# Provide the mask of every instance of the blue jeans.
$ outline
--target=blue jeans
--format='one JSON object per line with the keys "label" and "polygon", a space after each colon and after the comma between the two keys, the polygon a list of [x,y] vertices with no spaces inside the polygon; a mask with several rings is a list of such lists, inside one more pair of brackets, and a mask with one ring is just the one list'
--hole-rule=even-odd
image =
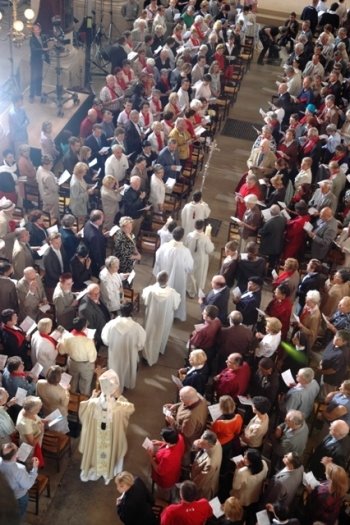
{"label": "blue jeans", "polygon": [[25,514],[27,509],[29,498],[28,494],[26,494],[20,498],[17,499],[18,504],[20,513],[20,518],[24,518],[23,517]]}

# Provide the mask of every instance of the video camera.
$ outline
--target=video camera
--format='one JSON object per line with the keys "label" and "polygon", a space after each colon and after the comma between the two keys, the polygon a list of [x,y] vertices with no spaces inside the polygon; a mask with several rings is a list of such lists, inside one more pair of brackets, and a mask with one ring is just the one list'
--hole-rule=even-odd
{"label": "video camera", "polygon": [[55,43],[55,47],[56,51],[60,52],[64,51],[66,45],[70,44],[71,40],[65,38],[64,30],[63,30],[61,22],[61,16],[57,15],[51,18],[51,20],[53,28],[53,39]]}

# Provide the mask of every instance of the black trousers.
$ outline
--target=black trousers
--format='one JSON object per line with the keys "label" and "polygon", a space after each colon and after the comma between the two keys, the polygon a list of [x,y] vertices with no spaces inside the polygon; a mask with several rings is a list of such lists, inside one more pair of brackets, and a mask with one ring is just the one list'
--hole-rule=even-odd
{"label": "black trousers", "polygon": [[37,96],[41,96],[42,92],[43,69],[43,59],[37,60],[32,60],[30,64],[31,68],[30,89],[30,98]]}

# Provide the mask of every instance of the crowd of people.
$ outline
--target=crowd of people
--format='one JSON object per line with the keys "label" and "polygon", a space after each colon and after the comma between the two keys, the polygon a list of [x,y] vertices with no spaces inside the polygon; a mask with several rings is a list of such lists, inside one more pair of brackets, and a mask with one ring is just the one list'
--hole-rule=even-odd
{"label": "crowd of people", "polygon": [[[138,525],[141,512],[146,525],[158,523],[147,482],[122,469],[127,447],[126,430],[135,406],[123,396],[124,389],[136,389],[140,355],[151,368],[165,351],[174,320],[186,321],[188,300],[198,300],[198,320],[184,350],[184,364],[173,379],[178,388],[178,402],[166,404],[159,416],[162,438],[145,441],[155,496],[164,502],[160,525],[216,523],[250,525],[265,519],[277,524],[345,523],[348,518],[345,500],[349,490],[350,422],[350,290],[349,241],[350,195],[347,186],[350,109],[347,73],[349,66],[348,16],[342,0],[328,7],[314,0],[298,18],[293,12],[283,27],[257,27],[254,5],[238,6],[213,0],[187,3],[172,1],[165,7],[152,0],[143,10],[132,0],[123,7],[124,16],[133,26],[109,50],[111,73],[80,126],[79,137],[68,133],[60,144],[55,142],[50,121],[42,122],[40,166],[33,166],[26,134],[27,120],[21,95],[15,95],[9,117],[12,147],[4,152],[0,175],[0,292],[2,373],[0,393],[0,470],[14,490],[21,516],[27,511],[28,491],[46,460],[40,445],[48,429],[64,437],[69,431],[68,406],[71,392],[81,394],[79,415],[82,426],[79,449],[82,454],[81,481],[115,478],[118,493],[117,512],[125,525]],[[261,40],[258,65],[275,59],[276,45],[290,52],[268,111],[259,110],[264,122],[247,161],[247,169],[235,189],[235,210],[226,210],[231,221],[219,268],[206,289],[210,257],[215,250],[210,222],[210,206],[194,186],[199,157],[207,153],[213,139],[225,85],[236,86],[245,43]],[[132,318],[138,305],[133,284],[138,263],[142,260],[142,236],[156,225],[158,238],[153,270],[156,281],[140,292],[145,309],[143,324]],[[31,448],[25,466],[16,459],[22,442]],[[29,192],[37,194],[38,207],[28,197]],[[178,202],[178,218],[168,202]]]}

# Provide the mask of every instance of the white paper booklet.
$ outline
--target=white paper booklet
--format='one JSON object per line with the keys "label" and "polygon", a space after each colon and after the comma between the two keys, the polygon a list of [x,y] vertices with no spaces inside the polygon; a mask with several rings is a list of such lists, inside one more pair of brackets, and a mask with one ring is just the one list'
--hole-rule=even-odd
{"label": "white paper booklet", "polygon": [[33,447],[32,446],[28,444],[23,442],[20,446],[17,452],[17,461],[22,462],[24,463],[32,452],[33,451]]}
{"label": "white paper booklet", "polygon": [[286,385],[288,386],[296,384],[296,383],[295,379],[294,379],[290,369],[287,370],[281,373],[281,376]]}
{"label": "white paper booklet", "polygon": [[24,389],[20,387],[18,387],[15,396],[16,404],[20,406],[23,406],[23,403],[25,399],[27,396],[27,391]]}
{"label": "white paper booklet", "polygon": [[61,379],[59,384],[64,388],[66,389],[69,387],[72,377],[70,374],[63,372],[61,376]]}
{"label": "white paper booklet", "polygon": [[175,385],[180,389],[181,389],[183,385],[180,379],[177,377],[173,375],[171,375],[171,378]]}
{"label": "white paper booklet", "polygon": [[219,418],[222,414],[219,403],[216,403],[216,404],[208,406],[208,410],[213,421],[214,421]]}
{"label": "white paper booklet", "polygon": [[216,518],[220,518],[224,513],[222,509],[221,503],[218,497],[215,497],[215,498],[209,501],[209,503],[213,511],[213,513]]}

